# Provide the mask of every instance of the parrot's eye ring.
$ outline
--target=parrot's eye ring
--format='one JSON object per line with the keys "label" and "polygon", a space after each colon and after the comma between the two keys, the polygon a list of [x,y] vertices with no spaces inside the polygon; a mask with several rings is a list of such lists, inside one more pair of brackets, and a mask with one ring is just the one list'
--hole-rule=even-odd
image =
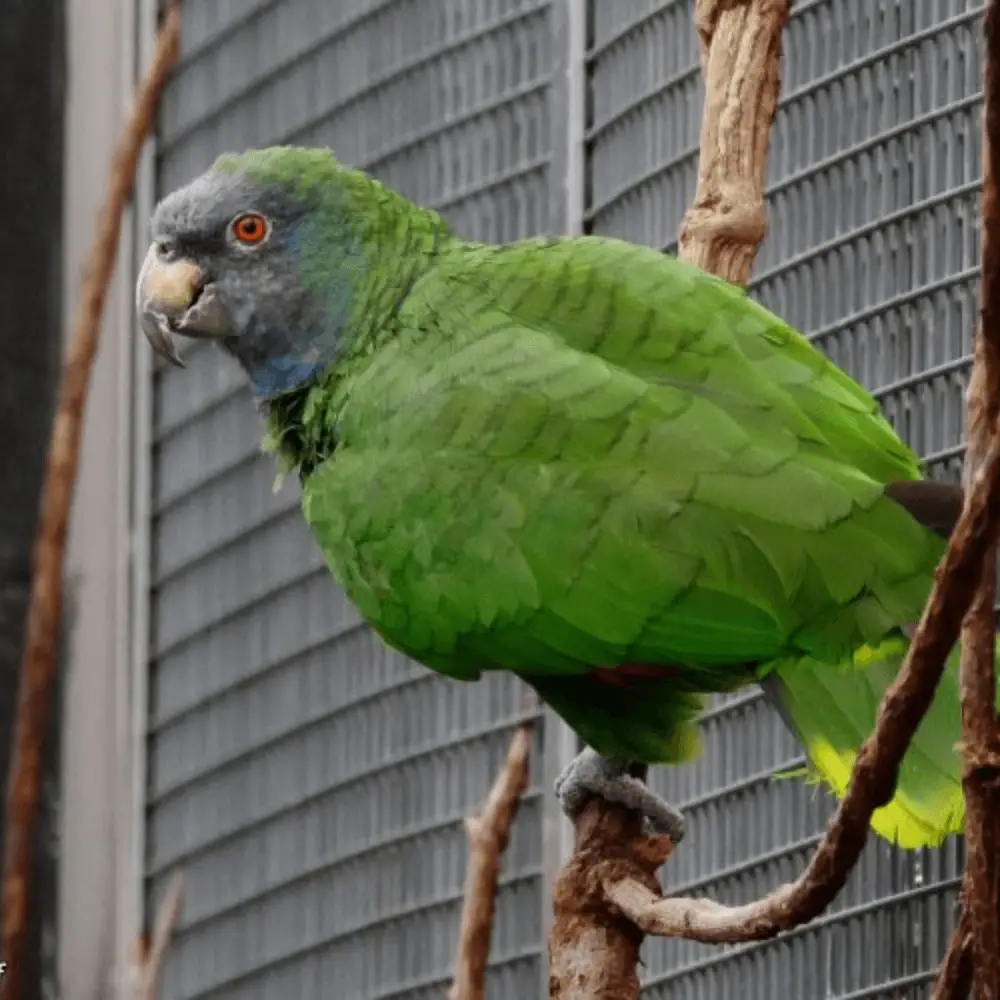
{"label": "parrot's eye ring", "polygon": [[271,231],[270,223],[265,217],[255,212],[246,212],[237,216],[230,225],[230,234],[233,241],[245,247],[251,247],[259,245],[267,239]]}

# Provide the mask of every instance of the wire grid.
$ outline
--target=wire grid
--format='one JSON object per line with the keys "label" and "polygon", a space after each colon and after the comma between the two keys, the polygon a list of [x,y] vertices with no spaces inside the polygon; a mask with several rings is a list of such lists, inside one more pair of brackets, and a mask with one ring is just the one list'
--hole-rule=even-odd
{"label": "wire grid", "polygon": [[[387,649],[366,629],[329,577],[300,516],[295,484],[272,493],[273,464],[258,453],[261,426],[239,371],[210,349],[195,346],[186,373],[165,367],[156,374],[151,687],[148,796],[148,871],[154,904],[175,867],[187,874],[184,921],[170,953],[164,998],[336,997],[340,1000],[441,997],[451,974],[466,859],[462,817],[480,803],[505,755],[513,727],[525,714],[522,686],[504,675],[466,686],[439,677]],[[220,151],[284,143],[331,146],[344,162],[367,168],[395,187],[443,211],[462,233],[477,239],[505,240],[547,227],[549,220],[549,77],[552,60],[549,4],[524,0],[343,0],[189,0],[184,5],[184,53],[161,112],[157,187],[163,195],[207,167]],[[535,771],[504,864],[488,986],[490,1000],[535,996],[541,979],[541,721],[535,739]]]}
{"label": "wire grid", "polygon": [[[875,392],[898,431],[926,458],[932,476],[955,479],[962,458],[962,408],[976,314],[982,3],[963,0],[798,0],[785,35],[781,100],[771,141],[768,176],[768,235],[757,261],[752,292]],[[652,942],[646,946],[646,995],[679,998],[901,998],[927,995],[929,979],[947,944],[962,861],[962,841],[952,840],[941,850],[905,853],[873,841],[841,897],[823,919],[776,942],[721,950],[685,942]],[[678,228],[695,188],[702,92],[692,0],[633,0],[628,4],[592,3],[588,63],[592,111],[587,133],[588,228],[675,251]],[[716,699],[704,720],[705,753],[693,766],[655,773],[655,786],[687,811],[689,838],[666,869],[669,889],[744,902],[797,875],[824,827],[832,806],[828,796],[797,781],[773,780],[773,774],[803,764],[801,750],[757,691]]]}

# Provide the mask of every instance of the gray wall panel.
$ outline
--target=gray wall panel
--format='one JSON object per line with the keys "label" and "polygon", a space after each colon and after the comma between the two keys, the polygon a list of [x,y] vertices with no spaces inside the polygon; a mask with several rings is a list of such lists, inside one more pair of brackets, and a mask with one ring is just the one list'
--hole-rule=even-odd
{"label": "gray wall panel", "polygon": [[[768,161],[768,234],[756,264],[752,291],[876,393],[896,427],[928,460],[933,475],[956,476],[961,458],[962,402],[975,315],[978,198],[981,4],[950,2],[898,4],[889,0],[797,0],[785,37],[782,94]],[[873,841],[835,907],[817,923],[774,943],[721,950],[686,942],[652,942],[646,946],[648,995],[660,997],[892,997],[925,995],[929,975],[946,946],[961,859],[961,843],[910,855]],[[694,192],[702,95],[692,0],[620,5],[596,3],[589,66],[594,114],[588,137],[591,195],[587,215],[592,229],[676,251],[676,233]],[[716,699],[704,722],[706,752],[694,766],[655,773],[656,787],[687,810],[689,838],[666,869],[670,890],[704,893],[733,902],[749,901],[797,874],[823,830],[832,805],[827,795],[800,783],[771,776],[804,763],[799,749],[759,693]]]}
{"label": "gray wall panel", "polygon": [[[260,423],[238,372],[208,348],[193,348],[186,373],[164,368],[156,375],[151,703],[149,757],[148,871],[154,900],[174,866],[188,873],[185,919],[170,958],[165,997],[339,996],[346,1000],[440,995],[451,972],[467,850],[461,818],[479,804],[504,757],[514,725],[528,713],[522,686],[503,676],[470,687],[447,682],[386,649],[362,624],[328,576],[298,513],[296,484],[272,494],[273,463],[259,454]],[[476,238],[511,238],[547,227],[552,210],[549,195],[551,34],[548,3],[475,0],[434,6],[407,0],[334,4],[313,0],[229,4],[185,3],[185,52],[162,111],[158,181],[161,193],[187,180],[222,151],[283,142],[331,146],[343,161],[370,169],[395,187],[440,208],[461,231]],[[505,864],[490,978],[490,998],[533,996],[541,979],[541,799],[537,767]]]}

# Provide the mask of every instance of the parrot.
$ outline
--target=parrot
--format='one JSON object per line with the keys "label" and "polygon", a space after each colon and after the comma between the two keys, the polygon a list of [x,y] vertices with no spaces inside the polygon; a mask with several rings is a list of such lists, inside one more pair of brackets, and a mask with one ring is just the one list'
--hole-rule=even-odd
{"label": "parrot", "polygon": [[[221,155],[206,172],[161,199],[150,220],[150,245],[136,282],[137,323],[155,352],[183,368],[177,338],[211,340],[242,368],[263,419],[263,449],[300,482],[302,514],[332,575],[369,625],[390,646],[455,681],[473,681],[489,670],[515,673],[574,730],[585,747],[555,783],[562,809],[572,818],[594,796],[637,810],[648,827],[681,841],[685,816],[640,780],[649,764],[680,765],[701,753],[698,719],[711,697],[758,684],[805,748],[810,776],[843,796],[855,756],[872,729],[880,698],[899,670],[963,503],[962,487],[931,480],[865,389],[744,289],[653,248],[602,235],[536,236],[496,245],[462,239],[443,218],[323,149],[282,146]],[[902,765],[893,799],[872,817],[875,833],[907,848],[934,844],[963,829],[956,650]]]}

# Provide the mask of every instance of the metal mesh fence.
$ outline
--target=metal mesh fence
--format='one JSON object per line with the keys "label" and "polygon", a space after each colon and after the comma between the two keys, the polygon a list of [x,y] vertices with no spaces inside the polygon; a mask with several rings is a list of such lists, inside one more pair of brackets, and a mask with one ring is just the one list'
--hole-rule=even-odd
{"label": "metal mesh fence", "polygon": [[[441,997],[452,961],[466,852],[460,817],[481,800],[523,710],[522,689],[500,676],[467,687],[437,677],[381,646],[331,583],[299,515],[295,486],[271,493],[272,463],[258,455],[259,424],[239,372],[208,349],[194,347],[185,373],[165,368],[156,374],[148,865],[153,897],[178,864],[189,876],[185,919],[168,964],[165,998],[336,997],[346,1000]],[[786,35],[782,98],[769,155],[769,234],[757,262],[754,292],[878,394],[890,418],[940,476],[955,477],[961,458],[962,399],[975,313],[981,4],[955,0],[798,0]],[[565,0],[187,0],[184,54],[162,113],[158,178],[161,193],[185,182],[224,150],[280,143],[323,145],[447,216],[468,237],[497,241],[564,226],[558,142],[566,127],[558,70],[565,55]],[[874,843],[830,914],[779,942],[727,949],[660,941],[647,946],[647,994],[665,997],[850,998],[922,996],[950,929],[962,844],[908,855]],[[590,0],[586,68],[591,107],[585,140],[587,228],[670,249],[694,188],[702,94],[691,0]],[[755,897],[798,872],[829,816],[829,799],[817,790],[772,775],[803,763],[800,750],[758,693],[717,699],[704,720],[706,754],[691,767],[656,773],[656,786],[689,813],[690,837],[666,869],[669,888],[739,901]],[[489,982],[490,1000],[538,997],[542,988],[542,760],[535,754],[535,774],[505,864]]]}
{"label": "metal mesh fence", "polygon": [[[899,432],[927,459],[933,476],[956,477],[961,461],[962,405],[974,327],[978,229],[981,4],[958,0],[799,0],[785,35],[781,101],[769,150],[768,235],[757,262],[752,292],[875,392]],[[882,997],[925,996],[930,975],[947,942],[961,860],[961,843],[953,841],[942,850],[906,854],[874,842],[828,916],[778,942],[720,950],[682,942],[649,943],[647,995],[673,998]],[[695,187],[702,92],[692,0],[594,5],[588,63],[593,114],[587,137],[590,191],[587,217],[590,228],[674,251],[676,234]],[[705,754],[694,766],[657,773],[656,787],[688,811],[690,838],[668,867],[669,889],[746,902],[798,873],[831,811],[827,796],[796,781],[774,780],[773,773],[802,765],[801,750],[757,692],[717,699],[704,721]]]}
{"label": "metal mesh fence", "polygon": [[[480,802],[506,752],[512,725],[526,713],[519,684],[499,675],[474,686],[450,683],[392,653],[366,629],[327,575],[299,512],[295,485],[272,494],[273,463],[257,453],[261,429],[239,371],[210,349],[194,348],[186,372],[159,369],[155,385],[153,626],[148,801],[148,869],[155,898],[172,868],[183,866],[188,889],[185,916],[168,964],[165,998],[321,997],[364,1000],[441,997],[453,960],[466,855],[462,817]],[[220,151],[283,143],[331,146],[343,161],[369,169],[393,186],[440,209],[465,235],[490,241],[514,238],[548,226],[550,5],[528,0],[344,0],[191,0],[184,4],[184,55],[162,111],[157,184],[163,194],[204,169]],[[504,869],[488,985],[493,1000],[536,996],[541,982],[541,802],[537,773],[521,811]]]}

